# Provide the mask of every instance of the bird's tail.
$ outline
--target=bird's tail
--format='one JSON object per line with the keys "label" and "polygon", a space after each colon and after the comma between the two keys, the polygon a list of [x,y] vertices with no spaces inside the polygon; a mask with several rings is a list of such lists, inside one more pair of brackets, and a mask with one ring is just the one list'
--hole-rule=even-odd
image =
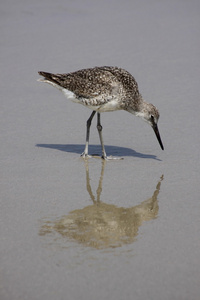
{"label": "bird's tail", "polygon": [[41,78],[37,80],[39,81],[46,82],[52,82],[57,84],[58,82],[59,76],[55,74],[50,73],[41,71],[37,72],[40,73],[38,74],[42,76],[45,78]]}

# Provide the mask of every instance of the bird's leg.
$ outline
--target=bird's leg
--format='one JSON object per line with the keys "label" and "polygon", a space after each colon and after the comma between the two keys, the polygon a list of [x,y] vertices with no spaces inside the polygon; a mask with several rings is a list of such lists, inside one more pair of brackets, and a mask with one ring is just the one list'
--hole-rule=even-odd
{"label": "bird's leg", "polygon": [[93,111],[88,120],[87,121],[86,125],[87,127],[86,136],[86,140],[85,149],[83,153],[80,155],[83,157],[88,157],[88,150],[89,140],[90,128],[92,120],[96,112],[97,111]]}
{"label": "bird's leg", "polygon": [[97,116],[97,127],[98,131],[101,144],[102,150],[102,157],[103,159],[107,159],[107,155],[106,154],[104,145],[103,141],[102,132],[102,126],[100,122],[100,113],[98,113]]}

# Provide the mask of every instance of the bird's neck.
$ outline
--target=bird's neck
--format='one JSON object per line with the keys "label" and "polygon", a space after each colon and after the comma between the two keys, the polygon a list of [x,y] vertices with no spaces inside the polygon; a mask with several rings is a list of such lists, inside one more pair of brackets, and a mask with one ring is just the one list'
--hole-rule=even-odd
{"label": "bird's neck", "polygon": [[144,112],[145,114],[146,108],[148,105],[148,103],[143,100],[141,95],[140,94],[137,100],[138,101],[131,102],[127,110],[131,113],[137,116],[143,117]]}

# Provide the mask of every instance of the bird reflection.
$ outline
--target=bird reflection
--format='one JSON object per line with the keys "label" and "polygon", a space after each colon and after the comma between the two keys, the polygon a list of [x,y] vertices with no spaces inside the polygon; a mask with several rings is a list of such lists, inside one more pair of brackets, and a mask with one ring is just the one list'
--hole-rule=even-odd
{"label": "bird reflection", "polygon": [[96,191],[96,198],[93,194],[90,181],[88,160],[85,160],[86,178],[86,187],[93,204],[81,209],[74,210],[67,215],[53,222],[49,221],[42,226],[40,230],[40,235],[45,235],[49,233],[59,233],[64,238],[68,238],[77,242],[83,245],[98,249],[102,249],[119,247],[125,244],[129,244],[133,242],[138,234],[139,227],[141,226],[144,221],[155,219],[158,213],[159,207],[157,198],[160,190],[161,182],[163,179],[163,174],[160,178],[153,193],[152,197],[140,203],[140,204],[130,208],[118,207],[112,204],[107,204],[101,201],[100,198],[102,190],[102,185],[105,166],[107,162],[104,160],[102,161],[101,172],[98,187]]}

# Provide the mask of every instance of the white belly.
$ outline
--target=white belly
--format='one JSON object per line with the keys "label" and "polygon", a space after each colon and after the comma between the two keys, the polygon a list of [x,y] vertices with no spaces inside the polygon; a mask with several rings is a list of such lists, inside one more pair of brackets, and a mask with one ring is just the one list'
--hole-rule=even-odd
{"label": "white belly", "polygon": [[108,102],[104,104],[98,106],[98,107],[96,110],[94,106],[92,107],[90,107],[90,108],[99,112],[104,112],[115,111],[120,109],[118,102],[118,101],[115,100],[117,99],[113,99]]}
{"label": "white belly", "polygon": [[90,109],[94,110],[98,112],[104,112],[115,111],[120,109],[118,102],[116,98],[112,98],[107,102],[105,103],[102,99],[102,104],[99,105],[97,104],[99,99],[95,100],[96,99],[86,99],[82,98],[82,99],[77,98],[75,94],[72,92],[66,89],[62,89],[62,91],[66,98],[76,103],[77,103],[81,104]]}
{"label": "white belly", "polygon": [[53,86],[62,91],[62,92],[66,98],[76,103],[82,104],[90,109],[94,110],[98,112],[107,112],[111,111],[120,110],[119,104],[117,100],[117,97],[111,97],[109,101],[107,102],[104,101],[100,96],[99,100],[98,98],[88,99],[80,98],[80,99],[71,91],[66,89],[61,86],[46,79],[42,79],[44,80],[39,80],[48,83]]}

